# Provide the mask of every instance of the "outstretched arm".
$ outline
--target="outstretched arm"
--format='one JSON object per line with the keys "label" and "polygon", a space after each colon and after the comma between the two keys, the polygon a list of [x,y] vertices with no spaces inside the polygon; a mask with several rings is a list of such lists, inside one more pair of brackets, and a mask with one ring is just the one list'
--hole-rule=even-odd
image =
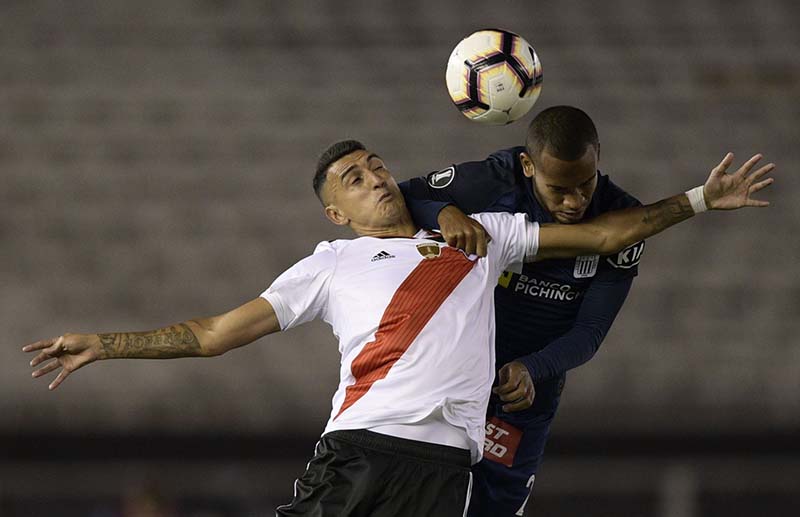
{"label": "outstretched arm", "polygon": [[270,303],[263,298],[258,298],[224,314],[207,318],[190,320],[160,329],[142,332],[87,334],[67,334],[27,345],[21,349],[25,352],[39,352],[30,363],[33,368],[53,359],[31,373],[34,378],[61,369],[54,381],[49,385],[49,389],[54,389],[65,380],[70,373],[94,361],[103,359],[130,358],[162,359],[184,357],[204,357],[220,355],[230,350],[250,343],[263,336],[280,330],[278,319]]}
{"label": "outstretched arm", "polygon": [[[572,257],[587,254],[608,255],[619,251],[625,247],[660,232],[673,225],[692,217],[696,212],[686,193],[674,196],[650,205],[609,212],[587,222],[573,225],[546,224],[541,226],[539,234],[539,249],[533,260]],[[699,199],[695,202],[714,210],[731,210],[744,207],[764,207],[770,204],[766,201],[753,199],[752,195],[772,183],[772,178],[760,179],[776,167],[771,163],[751,173],[749,172],[761,158],[760,154],[755,155],[732,175],[725,172],[733,160],[733,154],[728,153],[719,165],[713,169],[702,189],[702,197],[699,189],[695,194]]]}

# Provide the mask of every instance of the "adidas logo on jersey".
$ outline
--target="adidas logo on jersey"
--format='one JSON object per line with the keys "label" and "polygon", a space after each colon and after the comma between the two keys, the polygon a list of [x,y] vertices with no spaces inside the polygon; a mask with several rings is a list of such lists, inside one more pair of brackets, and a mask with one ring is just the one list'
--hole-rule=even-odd
{"label": "adidas logo on jersey", "polygon": [[373,262],[386,259],[395,258],[395,256],[387,252],[382,250],[374,256],[372,257],[371,262]]}

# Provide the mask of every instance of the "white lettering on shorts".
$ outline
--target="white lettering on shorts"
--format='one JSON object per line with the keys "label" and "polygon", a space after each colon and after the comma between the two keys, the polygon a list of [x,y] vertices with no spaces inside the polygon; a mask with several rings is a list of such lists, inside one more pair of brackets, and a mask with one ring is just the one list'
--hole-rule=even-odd
{"label": "white lettering on shorts", "polygon": [[522,435],[522,431],[508,423],[496,417],[492,417],[487,421],[485,426],[486,434],[484,441],[484,457],[489,460],[511,467]]}

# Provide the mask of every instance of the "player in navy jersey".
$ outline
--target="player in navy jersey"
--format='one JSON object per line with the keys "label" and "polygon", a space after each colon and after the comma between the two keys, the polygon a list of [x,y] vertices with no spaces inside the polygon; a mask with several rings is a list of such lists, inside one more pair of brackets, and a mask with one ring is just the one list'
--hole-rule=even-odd
{"label": "player in navy jersey", "polygon": [[[488,408],[484,459],[474,467],[474,487],[469,516],[491,516],[522,515],[535,479],[568,370],[586,362],[595,354],[627,297],[644,248],[643,240],[610,257],[595,255],[522,264],[503,273],[495,291],[496,313],[496,364],[498,384]],[[525,145],[495,152],[485,160],[458,164],[399,185],[415,220],[424,228],[440,228],[448,243],[464,248],[468,252],[485,253],[485,231],[462,213],[503,211],[526,213],[532,222],[573,224],[608,211],[640,205],[639,201],[598,171],[600,145],[596,128],[588,115],[575,107],[557,106],[542,111],[530,124]]]}

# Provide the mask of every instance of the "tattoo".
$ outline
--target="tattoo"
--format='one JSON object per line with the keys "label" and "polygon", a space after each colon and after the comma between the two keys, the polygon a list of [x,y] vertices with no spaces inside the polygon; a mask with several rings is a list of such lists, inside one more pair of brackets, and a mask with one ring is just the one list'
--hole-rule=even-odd
{"label": "tattoo", "polygon": [[184,323],[152,331],[143,332],[121,333],[98,334],[102,347],[104,358],[173,358],[200,355],[201,348],[200,344],[192,330]]}
{"label": "tattoo", "polygon": [[645,213],[641,221],[649,226],[655,233],[659,232],[694,215],[694,211],[686,195],[678,195],[645,207]]}

